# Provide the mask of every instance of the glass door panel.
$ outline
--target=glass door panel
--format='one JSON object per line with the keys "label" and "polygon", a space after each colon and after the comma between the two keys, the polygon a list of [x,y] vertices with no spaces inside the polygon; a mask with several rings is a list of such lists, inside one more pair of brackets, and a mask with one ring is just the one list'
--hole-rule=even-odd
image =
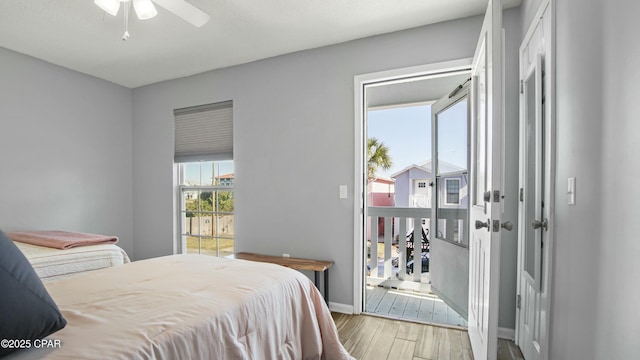
{"label": "glass door panel", "polygon": [[523,199],[524,203],[524,224],[523,269],[526,277],[534,289],[540,289],[541,266],[540,262],[543,231],[546,229],[546,223],[542,218],[542,195],[543,151],[542,141],[543,131],[541,105],[541,97],[542,81],[539,69],[541,60],[539,59],[536,66],[530,72],[524,83],[525,147],[526,165],[524,169]]}
{"label": "glass door panel", "polygon": [[468,222],[467,218],[468,212],[468,181],[467,177],[468,171],[468,123],[469,111],[468,96],[464,96],[451,105],[436,113],[437,141],[437,162],[436,185],[437,192],[436,203],[437,213],[436,234],[438,238],[466,246],[468,245],[468,237],[465,230],[465,226]]}

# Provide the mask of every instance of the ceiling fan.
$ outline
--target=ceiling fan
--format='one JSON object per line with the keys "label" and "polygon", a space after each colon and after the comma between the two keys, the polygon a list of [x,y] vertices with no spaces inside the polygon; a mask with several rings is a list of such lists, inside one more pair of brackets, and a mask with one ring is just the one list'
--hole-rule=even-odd
{"label": "ceiling fan", "polygon": [[132,3],[138,19],[143,20],[151,19],[157,15],[157,11],[153,3],[155,3],[195,26],[200,27],[206,24],[209,20],[210,16],[201,10],[194,6],[184,0],[149,0],[94,0],[95,4],[109,14],[113,16],[117,15],[120,7],[120,3],[124,3],[125,31],[122,39],[126,41],[129,37],[128,26],[128,20],[130,8]]}

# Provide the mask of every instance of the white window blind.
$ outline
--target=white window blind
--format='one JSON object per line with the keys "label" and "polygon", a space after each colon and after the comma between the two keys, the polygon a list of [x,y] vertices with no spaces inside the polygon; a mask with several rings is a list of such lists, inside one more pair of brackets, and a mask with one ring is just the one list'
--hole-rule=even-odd
{"label": "white window blind", "polygon": [[202,161],[208,161],[229,160],[233,159],[233,101],[227,101],[216,103],[174,110],[175,120],[175,154],[174,159],[176,163]]}

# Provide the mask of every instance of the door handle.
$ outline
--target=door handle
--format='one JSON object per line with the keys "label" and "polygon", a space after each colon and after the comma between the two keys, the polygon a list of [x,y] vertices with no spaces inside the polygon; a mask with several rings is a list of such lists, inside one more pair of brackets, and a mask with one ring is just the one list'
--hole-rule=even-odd
{"label": "door handle", "polygon": [[508,231],[512,231],[513,227],[513,225],[511,221],[505,221],[507,222],[501,223],[500,227]]}
{"label": "door handle", "polygon": [[488,231],[491,229],[489,227],[490,219],[486,219],[488,220],[485,222],[479,221],[481,220],[476,220],[475,223],[475,229],[487,228],[487,232]]}
{"label": "door handle", "polygon": [[546,231],[548,230],[548,220],[546,219],[542,220],[544,221],[533,220],[531,224],[534,230],[542,228],[543,229]]}
{"label": "door handle", "polygon": [[487,191],[483,193],[483,198],[484,202],[490,202],[491,200],[491,191]]}

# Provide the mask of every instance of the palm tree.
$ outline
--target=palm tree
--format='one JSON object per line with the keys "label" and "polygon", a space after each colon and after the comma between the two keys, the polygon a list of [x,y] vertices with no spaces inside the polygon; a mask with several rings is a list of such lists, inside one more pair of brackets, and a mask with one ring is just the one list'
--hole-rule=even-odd
{"label": "palm tree", "polygon": [[369,138],[367,142],[367,176],[368,180],[374,179],[378,168],[381,168],[385,170],[389,169],[392,165],[391,159],[389,155],[389,148],[376,138]]}

